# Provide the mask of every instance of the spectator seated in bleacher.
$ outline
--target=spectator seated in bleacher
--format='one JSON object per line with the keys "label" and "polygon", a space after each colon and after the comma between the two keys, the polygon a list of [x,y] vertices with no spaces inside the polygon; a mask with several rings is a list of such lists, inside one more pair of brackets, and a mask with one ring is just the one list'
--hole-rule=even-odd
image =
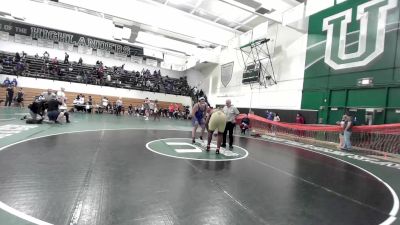
{"label": "spectator seated in bleacher", "polygon": [[13,78],[12,82],[11,80],[11,85],[13,85],[15,87],[19,86],[18,85],[18,83],[16,79],[17,78]]}
{"label": "spectator seated in bleacher", "polygon": [[3,67],[1,63],[0,66],[0,74],[3,70]]}
{"label": "spectator seated in bleacher", "polygon": [[21,75],[22,75],[22,73],[24,70],[24,63],[22,62],[17,62],[13,69],[13,74],[18,76]]}
{"label": "spectator seated in bleacher", "polygon": [[241,134],[245,134],[246,130],[250,128],[250,118],[249,120],[247,113],[243,119],[242,119],[240,124]]}
{"label": "spectator seated in bleacher", "polygon": [[12,60],[16,63],[17,63],[21,61],[21,58],[18,52],[17,52],[14,57],[14,60]]}
{"label": "spectator seated in bleacher", "polygon": [[2,85],[3,87],[7,87],[11,85],[11,81],[10,81],[9,77],[5,77],[7,78],[3,81]]}
{"label": "spectator seated in bleacher", "polygon": [[[56,57],[50,61],[50,54],[46,51],[43,55],[43,61],[36,53],[36,58],[27,56],[24,52],[19,58],[19,62],[13,63],[14,58],[18,58],[16,53],[3,53],[2,57],[3,65],[2,73],[13,75],[14,74],[24,76],[28,76],[43,77],[48,79],[61,80],[84,83],[88,84],[107,85],[122,88],[134,89],[146,91],[161,92],[179,95],[190,95],[190,88],[187,82],[186,78],[171,78],[167,76],[161,76],[161,71],[154,70],[151,73],[149,69],[144,68],[140,71],[126,71],[123,66],[115,66],[107,67],[99,60],[91,67],[88,65],[82,65],[83,60],[80,58],[79,62],[72,67],[69,63],[71,63],[68,58],[68,64],[60,63]],[[104,82],[109,74],[111,77],[107,83]],[[65,57],[63,62],[66,62]]]}
{"label": "spectator seated in bleacher", "polygon": [[9,57],[5,57],[2,62],[4,64],[2,65],[7,65],[8,66],[12,65],[13,62],[12,57],[8,56]]}

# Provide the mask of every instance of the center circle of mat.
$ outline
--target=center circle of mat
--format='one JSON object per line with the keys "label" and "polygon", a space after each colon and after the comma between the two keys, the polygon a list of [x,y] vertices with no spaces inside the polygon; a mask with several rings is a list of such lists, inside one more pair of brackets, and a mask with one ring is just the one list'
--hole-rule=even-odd
{"label": "center circle of mat", "polygon": [[205,141],[196,141],[193,145],[191,139],[187,138],[168,138],[166,139],[160,139],[151,141],[146,144],[147,149],[158,154],[170,157],[176,158],[193,160],[210,161],[229,161],[243,159],[248,156],[248,151],[241,147],[234,145],[233,149],[221,148],[220,150],[220,154],[216,154],[216,143],[212,142],[210,146],[211,147],[210,151],[206,152],[206,145]]}

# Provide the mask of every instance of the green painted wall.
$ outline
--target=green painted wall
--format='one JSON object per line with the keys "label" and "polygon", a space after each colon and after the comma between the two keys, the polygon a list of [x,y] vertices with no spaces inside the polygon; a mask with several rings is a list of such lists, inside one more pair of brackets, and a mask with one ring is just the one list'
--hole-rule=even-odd
{"label": "green painted wall", "polygon": [[[323,20],[328,17],[352,9],[352,21],[347,27],[345,54],[357,53],[360,33],[360,21],[356,20],[357,8],[370,0],[348,0],[309,17],[308,46],[306,58],[306,67],[304,79],[302,102],[302,109],[319,109],[319,122],[333,124],[341,118],[341,114],[350,109],[352,114],[361,116],[369,108],[376,108],[383,109],[383,111],[375,113],[374,124],[400,122],[400,113],[396,113],[396,109],[400,110],[400,37],[399,12],[400,0],[397,0],[397,7],[388,11],[388,15],[385,22],[385,32],[378,32],[378,34],[385,33],[384,51],[371,62],[362,66],[355,64],[370,56],[378,42],[376,38],[377,22],[378,16],[369,16],[366,38],[366,51],[353,59],[344,59],[339,57],[338,53],[339,45],[335,45],[340,38],[340,22],[344,17],[328,22],[334,24],[331,49],[332,49],[331,59],[340,65],[350,63],[351,68],[339,69],[335,70],[326,63],[327,31],[323,31]],[[373,86],[367,87],[358,86],[358,81],[362,78],[373,78]],[[380,8],[389,4],[391,0],[386,0],[378,4],[365,9],[376,13]],[[371,18],[376,18],[374,22]],[[364,117],[359,119],[363,121]]]}

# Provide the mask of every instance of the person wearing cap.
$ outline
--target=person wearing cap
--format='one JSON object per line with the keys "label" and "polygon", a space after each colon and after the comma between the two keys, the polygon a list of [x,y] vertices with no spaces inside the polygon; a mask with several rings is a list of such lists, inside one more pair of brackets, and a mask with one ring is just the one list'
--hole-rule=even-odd
{"label": "person wearing cap", "polygon": [[197,131],[198,126],[202,127],[201,128],[201,133],[200,140],[203,140],[203,137],[205,129],[205,117],[208,106],[207,105],[204,97],[200,97],[202,98],[199,98],[199,102],[194,105],[192,111],[192,124],[193,128],[192,133],[192,143],[195,143],[195,135]]}
{"label": "person wearing cap", "polygon": [[226,117],[226,126],[224,131],[222,144],[221,146],[225,148],[226,146],[226,138],[228,131],[229,133],[229,148],[232,149],[233,147],[233,132],[235,125],[236,121],[236,116],[240,114],[239,113],[238,109],[231,104],[231,100],[229,99],[226,100],[226,105],[224,106],[223,111],[225,113]]}

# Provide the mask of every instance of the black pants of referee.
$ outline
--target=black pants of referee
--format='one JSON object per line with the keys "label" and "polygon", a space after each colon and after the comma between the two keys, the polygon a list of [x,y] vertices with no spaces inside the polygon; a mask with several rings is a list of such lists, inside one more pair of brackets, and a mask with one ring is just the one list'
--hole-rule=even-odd
{"label": "black pants of referee", "polygon": [[226,142],[227,134],[229,131],[229,146],[232,147],[233,143],[233,132],[235,125],[235,123],[231,122],[227,122],[226,125],[223,136],[223,140],[221,145],[222,147],[226,147]]}

